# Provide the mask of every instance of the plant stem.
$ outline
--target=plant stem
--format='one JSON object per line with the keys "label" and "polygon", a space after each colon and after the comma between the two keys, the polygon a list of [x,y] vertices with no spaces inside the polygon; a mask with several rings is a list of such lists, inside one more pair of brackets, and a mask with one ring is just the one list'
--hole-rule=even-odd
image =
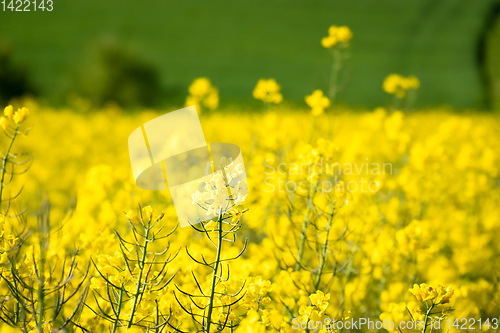
{"label": "plant stem", "polygon": [[43,333],[43,326],[44,304],[44,268],[45,262],[44,258],[45,244],[44,238],[45,236],[42,230],[42,238],[39,242],[40,252],[39,275],[38,280],[38,314],[37,329],[38,333]]}
{"label": "plant stem", "polygon": [[127,326],[127,329],[131,327],[133,323],[134,314],[137,306],[138,300],[141,294],[141,286],[142,277],[146,259],[147,250],[147,246],[149,241],[150,223],[151,221],[150,220],[147,227],[145,227],[146,230],[144,243],[143,248],[143,254],[140,262],[139,263],[139,274],[137,283],[137,287],[134,296],[134,300],[129,322]]}
{"label": "plant stem", "polygon": [[313,187],[311,195],[307,203],[307,208],[302,229],[300,243],[298,251],[296,267],[295,265],[295,271],[296,271],[300,270],[302,258],[303,256],[306,237],[307,225],[308,227],[310,211],[312,207],[312,203],[317,190],[317,183],[315,183]]}
{"label": "plant stem", "polygon": [[330,79],[329,95],[331,102],[331,109],[334,110],[335,108],[336,100],[336,96],[338,92],[338,76],[340,71],[341,65],[341,52],[338,48],[334,48],[333,51],[333,60]]}
{"label": "plant stem", "polygon": [[424,326],[422,330],[422,333],[425,333],[426,331],[428,320],[430,316],[430,314],[434,306],[434,304],[433,304],[427,309],[424,321]]}
{"label": "plant stem", "polygon": [[14,320],[14,324],[17,325],[19,320],[19,302],[16,300],[14,304],[14,313],[15,315]]}
{"label": "plant stem", "polygon": [[210,301],[207,314],[207,323],[205,329],[205,333],[210,333],[210,327],[212,322],[211,318],[213,310],[213,306],[215,293],[217,274],[218,267],[220,262],[220,259],[222,243],[223,234],[222,227],[222,213],[218,220],[218,233],[217,252],[216,256],[215,265],[213,269],[212,281],[210,297]]}
{"label": "plant stem", "polygon": [[115,333],[116,330],[118,325],[119,318],[121,311],[122,300],[123,294],[123,285],[120,291],[117,306],[117,312],[116,310],[117,316],[113,324],[112,331],[112,333]]}
{"label": "plant stem", "polygon": [[323,243],[322,254],[319,270],[316,279],[314,289],[316,291],[318,290],[321,279],[321,275],[322,275],[324,267],[326,263],[326,256],[328,245],[328,239],[333,220],[335,207],[332,203],[332,209],[330,217],[326,229],[325,242]]}
{"label": "plant stem", "polygon": [[8,157],[12,148],[13,144],[18,133],[18,127],[16,124],[16,127],[5,155],[2,161],[2,166],[0,184],[0,207],[1,205],[4,185],[4,181],[6,172],[6,168],[8,160]]}

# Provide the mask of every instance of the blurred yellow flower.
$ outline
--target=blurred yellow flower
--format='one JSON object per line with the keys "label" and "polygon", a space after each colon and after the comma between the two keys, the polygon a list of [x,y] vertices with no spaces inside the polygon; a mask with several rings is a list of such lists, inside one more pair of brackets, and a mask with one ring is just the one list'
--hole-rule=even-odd
{"label": "blurred yellow flower", "polygon": [[201,112],[203,107],[206,107],[208,109],[213,110],[217,108],[219,104],[219,90],[215,87],[214,87],[209,79],[205,77],[195,78],[191,84],[188,89],[189,94],[186,99],[185,105],[188,106],[194,105],[199,113]]}
{"label": "blurred yellow flower", "polygon": [[411,89],[415,90],[420,87],[420,81],[414,76],[404,77],[398,74],[390,74],[384,79],[383,86],[383,90],[387,93],[391,94],[395,94],[399,98],[405,98],[407,91]]}
{"label": "blurred yellow flower", "polygon": [[12,117],[14,110],[12,105],[10,105],[4,108],[4,114],[7,118],[12,119]]}
{"label": "blurred yellow flower", "polygon": [[308,320],[315,322],[319,320],[320,320],[321,316],[314,306],[308,306],[302,305],[299,309],[299,313],[301,317],[302,321],[310,321]]}
{"label": "blurred yellow flower", "polygon": [[253,98],[264,101],[266,103],[270,103],[279,104],[283,100],[283,96],[280,92],[281,88],[279,84],[277,83],[275,79],[260,79],[255,87],[253,91]]}
{"label": "blurred yellow flower", "polygon": [[147,218],[151,218],[152,215],[154,211],[152,207],[149,205],[145,207],[142,210],[143,216],[144,214]]}
{"label": "blurred yellow flower", "polygon": [[323,91],[318,89],[319,90],[315,90],[312,94],[305,97],[305,100],[308,106],[311,107],[312,111],[311,112],[313,116],[318,116],[324,113],[325,108],[328,108],[330,105],[330,100],[325,96],[324,95]]}
{"label": "blurred yellow flower", "polygon": [[0,127],[4,130],[6,130],[8,126],[8,122],[9,123],[7,118],[3,117],[1,117],[0,120]]}
{"label": "blurred yellow flower", "polygon": [[135,211],[131,210],[125,213],[125,214],[127,218],[128,219],[132,222],[138,224],[140,224],[140,220]]}
{"label": "blurred yellow flower", "polygon": [[200,78],[195,79],[189,87],[188,90],[189,94],[196,97],[201,97],[209,93],[212,87],[211,82],[208,78],[204,77],[200,77]]}
{"label": "blurred yellow flower", "polygon": [[22,107],[16,111],[13,117],[14,122],[17,124],[19,124],[24,121],[28,117],[29,113],[29,109],[25,107]]}
{"label": "blurred yellow flower", "polygon": [[349,27],[345,26],[338,26],[332,25],[328,30],[328,36],[322,38],[321,43],[323,47],[327,48],[331,48],[340,43],[344,47],[348,45],[347,43],[353,38],[353,34]]}
{"label": "blurred yellow flower", "polygon": [[3,264],[8,262],[9,261],[8,258],[8,254],[5,250],[0,256],[0,264]]}

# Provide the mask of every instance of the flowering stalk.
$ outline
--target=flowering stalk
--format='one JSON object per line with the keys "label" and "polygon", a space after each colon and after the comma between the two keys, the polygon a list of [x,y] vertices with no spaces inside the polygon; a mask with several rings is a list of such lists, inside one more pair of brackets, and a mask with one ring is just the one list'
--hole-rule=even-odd
{"label": "flowering stalk", "polygon": [[223,233],[222,226],[222,213],[218,219],[217,243],[217,251],[212,278],[212,283],[211,288],[209,305],[207,313],[207,321],[205,329],[207,333],[210,333],[210,327],[212,323],[212,315],[213,307],[217,277],[218,267],[220,263],[220,259],[222,246]]}
{"label": "flowering stalk", "polygon": [[40,259],[38,267],[38,274],[35,266],[35,271],[37,276],[38,290],[38,320],[36,320],[36,324],[38,333],[43,333],[43,323],[45,308],[45,285],[44,281],[45,275],[45,254],[48,248],[48,229],[49,231],[48,209],[44,214],[40,214],[38,221],[39,251],[40,249]]}
{"label": "flowering stalk", "polygon": [[[425,333],[429,325],[430,327],[429,319],[432,319],[431,315],[433,315],[432,310],[436,308],[440,305],[448,304],[454,293],[454,291],[451,287],[445,288],[440,285],[434,286],[429,285],[425,283],[419,284],[414,284],[412,289],[408,290],[415,296],[415,298],[423,304],[425,308],[425,312],[424,323],[421,333]],[[443,315],[438,319],[441,320],[444,316],[449,315],[449,312],[453,310],[449,307],[444,307],[438,311]],[[415,321],[409,310],[408,310],[413,321]]]}
{"label": "flowering stalk", "polygon": [[332,52],[333,60],[330,78],[329,96],[332,102],[332,109],[335,109],[336,96],[338,92],[338,76],[341,68],[342,54],[341,49],[348,47],[348,43],[352,38],[353,34],[349,27],[345,26],[339,26],[331,25],[328,30],[328,35],[322,38],[321,43],[323,47],[331,50]]}
{"label": "flowering stalk", "polygon": [[[82,287],[87,277],[88,269],[80,271],[83,275],[82,280],[73,287],[77,266],[76,260],[78,251],[73,254],[69,270],[66,271],[66,256],[63,263],[59,281],[54,284],[51,279],[55,276],[57,257],[50,254],[50,203],[43,199],[38,217],[38,225],[35,231],[38,236],[38,248],[39,254],[35,255],[33,247],[28,248],[23,255],[24,261],[20,260],[22,249],[29,235],[25,230],[16,235],[10,235],[10,241],[7,248],[2,249],[7,260],[1,263],[10,263],[10,272],[1,270],[0,277],[6,285],[11,297],[5,298],[0,307],[0,311],[6,316],[2,320],[17,327],[22,323],[25,329],[35,330],[41,333],[57,324],[59,330],[65,330],[71,323],[81,308],[86,294],[87,287]],[[14,167],[27,164],[31,159],[31,157],[19,162],[18,155],[11,153],[14,143],[20,133],[21,125],[29,115],[29,110],[24,107],[14,112],[13,106],[7,106],[4,110],[4,116],[0,118],[0,126],[10,141],[2,160],[0,174],[0,204],[4,201],[8,202],[4,213],[0,215],[3,224],[6,217],[15,218],[26,228],[26,218],[23,211],[12,216],[8,216],[11,200],[20,195],[21,190],[14,196],[4,200],[4,189],[14,176],[24,173],[29,169],[29,165],[23,170],[14,170]],[[82,288],[83,290],[74,310],[70,315],[66,316],[63,311],[64,305],[70,301]],[[53,311],[50,317],[47,311],[50,307]],[[9,164],[13,166],[7,171]],[[8,174],[11,179],[6,179]],[[53,304],[49,307],[49,301]]]}
{"label": "flowering stalk", "polygon": [[[428,306],[425,314],[424,323],[423,327],[421,331],[423,333],[425,333],[428,326],[428,321],[430,317],[432,309],[434,308],[434,303],[432,302],[431,306]],[[426,305],[427,307],[427,303],[425,303]]]}
{"label": "flowering stalk", "polygon": [[325,240],[323,244],[321,256],[321,260],[318,272],[316,278],[314,286],[314,291],[318,291],[320,283],[323,272],[326,262],[326,257],[328,246],[328,239],[333,220],[335,207],[336,206],[332,205],[332,209],[330,214],[329,217],[328,224],[326,228],[326,231]]}
{"label": "flowering stalk", "polygon": [[118,328],[120,313],[121,315],[121,311],[123,300],[123,292],[124,294],[123,288],[123,284],[120,289],[118,300],[117,302],[116,317],[113,323],[112,332],[113,333],[115,333],[117,328]]}
{"label": "flowering stalk", "polygon": [[[141,290],[143,287],[142,283],[142,279],[145,267],[146,257],[148,244],[150,240],[149,239],[149,235],[151,228],[151,223],[152,217],[151,215],[145,228],[144,242],[141,248],[142,252],[142,257],[138,263],[139,267],[139,274],[136,285],[136,290],[134,295],[132,311],[131,310],[130,319],[127,328],[131,327],[133,323],[133,320],[139,298],[142,294]],[[122,294],[123,289],[121,289],[120,294],[120,299]]]}
{"label": "flowering stalk", "polygon": [[338,93],[338,79],[341,68],[342,61],[342,57],[341,50],[337,48],[333,48],[332,53],[333,60],[332,65],[330,76],[329,90],[329,94],[331,105],[332,110],[334,110],[336,106],[336,97]]}
{"label": "flowering stalk", "polygon": [[296,271],[300,270],[304,252],[305,248],[305,242],[307,237],[306,233],[309,222],[309,216],[311,212],[311,210],[313,206],[313,201],[317,191],[317,183],[314,184],[314,185],[307,203],[307,208],[302,228],[300,242],[298,250],[297,258],[297,262],[295,268]]}
{"label": "flowering stalk", "polygon": [[[192,303],[194,298],[204,298],[209,302],[205,307],[194,303],[196,307],[203,310],[203,315],[197,314],[186,308],[174,294],[176,300],[183,310],[191,316],[195,323],[201,325],[203,333],[210,333],[212,326],[216,326],[216,332],[222,332],[227,326],[231,329],[238,325],[228,321],[231,311],[231,307],[239,302],[246,295],[243,293],[244,283],[236,293],[231,294],[216,292],[216,289],[219,283],[228,281],[229,277],[229,264],[227,267],[227,277],[223,279],[223,269],[222,262],[235,260],[243,254],[247,245],[246,239],[242,249],[239,254],[231,258],[222,258],[222,251],[223,241],[235,242],[235,232],[240,228],[239,219],[246,210],[239,211],[228,214],[220,213],[217,219],[217,226],[213,229],[207,230],[206,226],[212,223],[212,221],[205,224],[201,222],[201,228],[191,225],[196,231],[204,233],[216,249],[216,254],[215,261],[208,263],[202,254],[202,260],[196,259],[191,255],[186,246],[186,251],[189,257],[198,264],[208,267],[212,270],[212,276],[209,294],[204,293],[194,273],[192,274],[201,295],[191,294],[182,290],[177,285],[176,287],[179,292],[189,297]],[[213,310],[218,307],[227,308],[227,313],[224,322],[215,323],[212,319]],[[217,297],[238,297],[236,300],[224,305],[216,306],[214,304]],[[215,243],[210,234],[213,231],[217,232],[217,240]],[[238,220],[234,223],[228,222],[229,218],[234,222],[236,217]],[[180,330],[171,326],[178,332],[184,332]],[[229,234],[233,239],[226,238]],[[197,317],[202,317],[201,323]],[[224,229],[225,224],[230,227]]]}
{"label": "flowering stalk", "polygon": [[[62,269],[59,280],[54,284],[50,282],[55,275],[56,265],[50,262],[59,259],[49,255],[50,245],[50,207],[48,201],[44,200],[38,218],[38,227],[37,231],[38,237],[39,252],[36,256],[32,246],[26,252],[24,262],[15,263],[11,260],[10,275],[1,277],[7,285],[12,298],[15,302],[13,317],[8,319],[15,324],[22,321],[24,327],[30,326],[34,323],[34,329],[40,333],[56,325],[58,330],[64,330],[71,325],[83,306],[84,300],[87,294],[88,284],[83,286],[88,277],[89,266],[80,273],[84,275],[74,287],[72,285],[76,277],[78,250],[73,254],[69,267],[66,271],[66,258],[62,264]],[[64,314],[64,306],[81,290],[82,292],[74,309],[69,315]],[[2,310],[7,313],[12,312],[5,304]],[[52,316],[48,315],[47,311],[50,307],[53,311]],[[49,301],[55,305],[48,307]],[[26,243],[20,242],[19,248]],[[46,277],[48,271],[49,278]]]}
{"label": "flowering stalk", "polygon": [[[134,241],[130,242],[125,239],[115,230],[115,234],[119,241],[120,252],[115,253],[114,257],[103,254],[99,255],[94,265],[99,276],[95,277],[93,283],[93,289],[95,304],[99,311],[94,310],[91,305],[87,304],[91,311],[112,323],[111,332],[115,332],[121,327],[128,329],[134,326],[138,326],[149,330],[156,329],[164,329],[171,315],[166,316],[157,309],[153,320],[149,319],[149,313],[137,320],[141,307],[141,301],[149,295],[161,291],[172,281],[177,272],[167,279],[166,269],[168,264],[176,257],[178,252],[173,255],[169,255],[163,262],[156,259],[166,254],[170,247],[170,243],[160,252],[152,252],[148,250],[149,244],[168,237],[178,228],[176,226],[168,235],[160,236],[163,227],[155,228],[162,219],[164,214],[160,214],[153,223],[153,210],[150,205],[142,209],[139,205],[140,217],[131,210],[126,214],[132,229]],[[131,301],[131,309],[127,319],[122,318],[123,305]],[[99,305],[97,296],[110,305],[111,313]],[[152,270],[160,265],[159,272],[151,274]],[[99,289],[105,289],[105,296],[100,293]],[[142,227],[142,231],[137,229]],[[138,240],[142,237],[143,241]]]}
{"label": "flowering stalk", "polygon": [[[1,200],[3,193],[3,189],[5,185],[4,183],[5,177],[7,170],[7,164],[9,160],[8,158],[13,145],[15,140],[18,133],[18,125],[16,125],[13,134],[12,134],[10,142],[6,152],[2,160],[1,178],[0,181],[0,200]],[[4,201],[0,201],[0,202],[0,203]]]}

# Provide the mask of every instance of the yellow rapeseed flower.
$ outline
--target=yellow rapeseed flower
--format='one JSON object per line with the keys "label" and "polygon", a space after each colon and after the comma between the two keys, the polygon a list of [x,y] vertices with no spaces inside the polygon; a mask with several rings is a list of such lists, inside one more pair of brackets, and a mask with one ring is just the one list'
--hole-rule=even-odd
{"label": "yellow rapeseed flower", "polygon": [[353,34],[349,27],[345,26],[338,26],[332,25],[328,30],[328,36],[322,38],[321,43],[323,47],[328,48],[332,48],[338,44],[340,44],[344,47],[348,45],[347,43],[353,38]]}
{"label": "yellow rapeseed flower", "polygon": [[189,87],[188,90],[189,94],[196,97],[201,97],[209,93],[211,88],[212,87],[211,82],[208,78],[204,77],[199,77],[201,78],[196,78]]}
{"label": "yellow rapeseed flower", "polygon": [[152,215],[154,211],[152,207],[149,205],[145,207],[142,210],[143,215],[148,216],[146,217],[151,218]]}
{"label": "yellow rapeseed flower", "polygon": [[236,207],[232,209],[228,212],[231,214],[231,223],[233,223],[234,224],[239,222],[242,216],[243,212],[240,207]]}
{"label": "yellow rapeseed flower", "polygon": [[4,114],[7,118],[12,119],[12,116],[14,112],[13,106],[11,105],[10,105],[4,108]]}
{"label": "yellow rapeseed flower", "polygon": [[4,252],[0,255],[0,264],[3,264],[8,262],[9,261],[8,257],[8,253],[6,251]]}
{"label": "yellow rapeseed flower", "polygon": [[414,283],[413,287],[409,291],[415,296],[417,300],[424,302],[428,300],[432,300],[434,304],[444,304],[449,303],[449,301],[454,294],[454,290],[449,287],[445,289],[445,288],[440,285],[434,286],[429,285],[425,283],[419,285]]}
{"label": "yellow rapeseed flower", "polygon": [[217,108],[219,104],[219,90],[215,87],[214,87],[209,79],[205,77],[201,77],[195,79],[191,84],[188,89],[189,94],[186,99],[185,105],[190,106],[194,105],[197,109],[200,113],[203,107],[213,110]]}
{"label": "yellow rapeseed flower", "polygon": [[283,96],[280,92],[281,88],[279,84],[277,83],[275,79],[260,79],[255,87],[253,91],[253,97],[256,99],[261,100],[267,103],[271,103],[278,104],[283,100]]}
{"label": "yellow rapeseed flower", "polygon": [[330,105],[330,100],[325,96],[324,95],[323,91],[318,89],[319,90],[315,90],[312,94],[305,97],[305,100],[309,107],[311,107],[312,111],[311,112],[313,116],[318,116],[324,113],[324,109],[329,107]]}
{"label": "yellow rapeseed flower", "polygon": [[315,306],[320,309],[321,313],[323,313],[329,305],[330,295],[329,293],[325,295],[322,291],[318,290],[316,293],[312,294],[309,296],[311,303]]}
{"label": "yellow rapeseed flower", "polygon": [[139,224],[140,224],[140,220],[135,211],[131,210],[127,212],[125,212],[125,214],[127,218],[128,219],[134,223]]}
{"label": "yellow rapeseed flower", "polygon": [[420,87],[420,81],[414,76],[404,77],[398,74],[390,74],[384,79],[383,84],[383,90],[387,93],[391,94],[395,94],[399,98],[405,98],[407,91],[411,89],[415,90]]}
{"label": "yellow rapeseed flower", "polygon": [[0,120],[0,127],[4,130],[6,130],[8,126],[9,122],[7,118],[3,117],[1,117]]}
{"label": "yellow rapeseed flower", "polygon": [[322,38],[321,43],[324,48],[331,48],[336,45],[338,41],[336,37],[334,36],[327,36]]}
{"label": "yellow rapeseed flower", "polygon": [[18,109],[15,113],[13,117],[14,122],[17,124],[19,124],[25,120],[29,115],[29,109],[25,107]]}

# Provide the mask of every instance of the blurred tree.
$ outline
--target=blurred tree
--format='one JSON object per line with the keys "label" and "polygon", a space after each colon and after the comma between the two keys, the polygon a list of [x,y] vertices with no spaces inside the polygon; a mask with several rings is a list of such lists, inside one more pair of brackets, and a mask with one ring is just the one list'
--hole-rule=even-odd
{"label": "blurred tree", "polygon": [[26,69],[13,63],[12,58],[12,50],[7,46],[0,44],[0,104],[6,104],[11,99],[15,97],[20,97],[27,94],[34,94],[35,90],[30,82],[28,72]]}
{"label": "blurred tree", "polygon": [[139,54],[113,41],[105,41],[98,44],[94,51],[87,60],[90,61],[80,70],[78,89],[78,93],[87,98],[94,104],[100,106],[108,102],[117,102],[121,107],[146,106],[154,106],[157,102],[161,92],[160,76],[158,70],[154,64],[145,59]]}
{"label": "blurred tree", "polygon": [[482,73],[485,90],[484,89],[487,107],[496,111],[500,111],[500,1],[495,1],[492,6],[485,23],[482,35],[480,39],[478,50],[478,58]]}

